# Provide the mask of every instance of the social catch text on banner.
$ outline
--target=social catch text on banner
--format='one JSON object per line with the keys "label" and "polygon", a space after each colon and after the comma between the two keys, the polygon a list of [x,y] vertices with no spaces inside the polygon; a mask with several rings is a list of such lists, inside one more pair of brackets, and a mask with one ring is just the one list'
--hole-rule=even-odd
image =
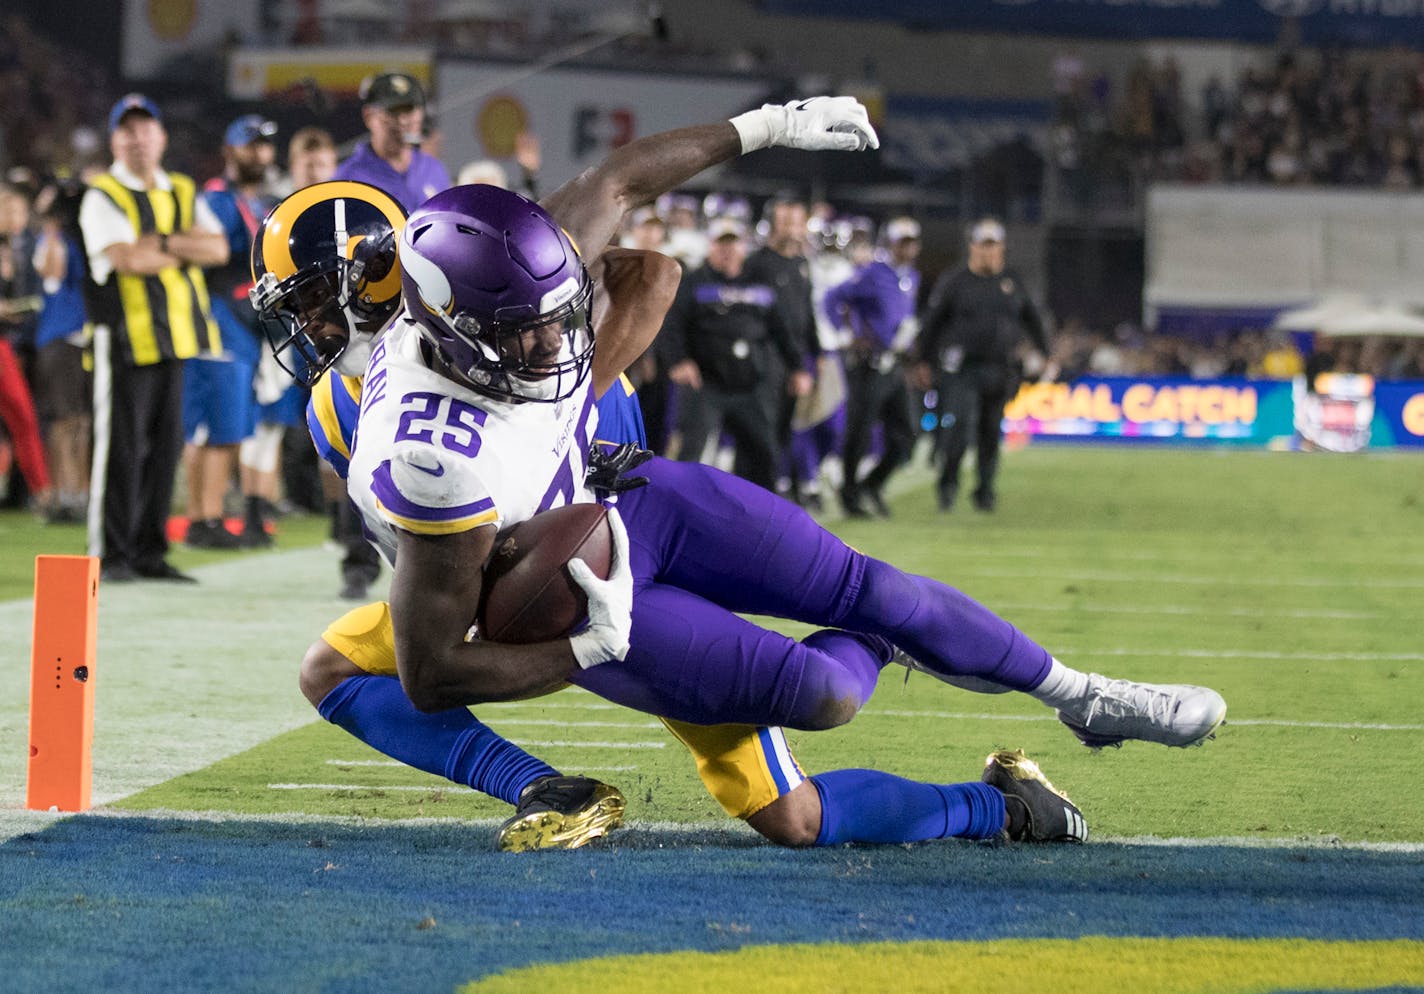
{"label": "social catch text on banner", "polygon": [[1342,451],[1398,446],[1424,448],[1424,381],[1377,382],[1368,377],[1337,377],[1323,382],[1317,391],[1306,391],[1304,382],[1238,379],[1198,380],[1179,378],[1084,378],[1067,383],[1025,383],[1005,410],[1004,431],[1011,436],[1070,441],[1104,441],[1130,443],[1207,443],[1289,448],[1304,446]]}

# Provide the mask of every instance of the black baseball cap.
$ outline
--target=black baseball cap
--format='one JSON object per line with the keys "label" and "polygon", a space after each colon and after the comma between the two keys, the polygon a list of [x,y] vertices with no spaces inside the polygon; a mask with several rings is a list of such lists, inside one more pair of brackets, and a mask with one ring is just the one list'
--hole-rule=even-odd
{"label": "black baseball cap", "polygon": [[424,108],[426,101],[425,93],[419,81],[406,73],[392,72],[368,77],[362,82],[359,93],[364,106],[377,106],[390,110],[408,107]]}

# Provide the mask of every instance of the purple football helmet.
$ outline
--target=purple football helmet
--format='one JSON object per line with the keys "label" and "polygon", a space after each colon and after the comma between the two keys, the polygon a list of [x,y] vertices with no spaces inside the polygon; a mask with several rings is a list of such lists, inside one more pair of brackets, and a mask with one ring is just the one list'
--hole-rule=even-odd
{"label": "purple football helmet", "polygon": [[399,251],[406,305],[449,376],[477,391],[507,400],[553,402],[570,397],[590,373],[594,344],[590,315],[592,284],[577,250],[558,224],[537,204],[513,192],[483,184],[454,187],[432,197],[413,212],[402,233]]}

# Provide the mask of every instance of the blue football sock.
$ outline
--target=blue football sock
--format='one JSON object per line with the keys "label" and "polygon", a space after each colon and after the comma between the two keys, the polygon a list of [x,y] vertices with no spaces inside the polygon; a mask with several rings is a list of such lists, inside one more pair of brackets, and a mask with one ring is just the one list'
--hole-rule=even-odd
{"label": "blue football sock", "polygon": [[982,839],[995,837],[1005,826],[1005,805],[1003,795],[993,787],[979,782],[945,785],[919,783],[874,770],[850,769],[823,773],[809,779],[820,795],[822,810],[821,828],[815,844],[821,846],[852,842],[871,843],[899,843],[951,837]]}
{"label": "blue football sock", "polygon": [[425,714],[414,707],[395,677],[357,676],[346,679],[324,697],[318,708],[321,716],[382,753],[415,768],[464,784],[515,805],[523,788],[539,777],[558,775],[558,771],[503,738],[477,720],[466,707]]}

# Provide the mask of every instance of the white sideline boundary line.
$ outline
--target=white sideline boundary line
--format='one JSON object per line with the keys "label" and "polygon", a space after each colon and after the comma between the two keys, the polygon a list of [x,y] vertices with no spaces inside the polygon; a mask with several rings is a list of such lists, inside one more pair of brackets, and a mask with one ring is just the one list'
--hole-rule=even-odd
{"label": "white sideline boundary line", "polygon": [[1351,589],[1408,590],[1424,589],[1424,579],[1408,579],[1394,580],[1326,577],[1285,579],[1276,577],[1240,576],[1227,573],[1206,576],[1172,573],[1096,571],[1067,571],[970,569],[964,571],[954,570],[955,582],[964,578],[993,579],[1072,581],[1091,582],[1202,585],[1230,587],[1245,586],[1295,587],[1313,589]]}
{"label": "white sideline boundary line", "polygon": [[[912,718],[927,718],[951,720],[974,720],[1020,722],[1057,722],[1056,717],[1050,714],[1024,715],[960,711],[938,711],[870,708],[858,713],[856,720],[875,717]],[[1373,723],[1369,722],[1331,722],[1278,719],[1258,719],[1229,717],[1224,727],[1248,726],[1350,730],[1400,731],[1424,731],[1424,724]],[[604,710],[621,709],[621,706],[593,700],[586,702],[563,702],[544,699],[540,701],[513,702],[490,706],[500,708],[535,707],[564,710]]]}
{"label": "white sideline boundary line", "polygon": [[633,723],[590,721],[575,722],[563,721],[555,719],[526,719],[500,718],[500,724],[511,726],[548,726],[571,727],[604,728],[635,730],[659,729],[664,727],[661,723],[656,721]]}
{"label": "white sideline boundary line", "polygon": [[[65,818],[154,819],[216,824],[244,823],[257,824],[273,823],[312,826],[335,825],[358,827],[430,827],[462,824],[470,827],[491,828],[503,824],[504,818],[432,818],[380,819],[348,815],[317,815],[302,813],[272,815],[240,814],[217,811],[180,811],[165,809],[134,811],[100,808],[81,815],[48,814],[40,816],[49,823]],[[1093,836],[1090,845],[1107,844],[1167,848],[1200,848],[1215,847],[1269,850],[1287,849],[1342,850],[1390,853],[1424,853],[1424,841],[1389,842],[1347,841],[1334,836],[1271,837],[1267,838],[1232,836],[1194,838],[1145,836]],[[642,834],[675,836],[701,832],[750,836],[756,834],[740,820],[728,819],[681,823],[662,821],[629,821],[626,828]]]}
{"label": "white sideline boundary line", "polygon": [[1052,613],[1081,613],[1141,616],[1191,616],[1228,617],[1252,619],[1333,620],[1380,620],[1396,617],[1396,614],[1381,612],[1363,612],[1336,610],[1291,610],[1273,611],[1245,608],[1230,608],[1194,607],[1183,605],[1137,606],[1124,605],[1017,603],[996,601],[992,606],[997,613],[1038,611]]}
{"label": "white sideline boundary line", "polygon": [[1117,657],[1222,659],[1264,661],[1336,661],[1359,662],[1409,662],[1424,661],[1424,653],[1369,653],[1349,652],[1327,653],[1304,653],[1251,650],[1175,649],[1155,649],[1122,647],[1104,648],[1071,647],[1055,647],[1055,653],[1070,654],[1086,657],[1096,656]]}
{"label": "white sideline boundary line", "polygon": [[549,746],[560,749],[668,749],[668,743],[664,742],[568,742],[563,739],[520,739],[520,746]]}
{"label": "white sideline boundary line", "polygon": [[[1424,570],[1424,557],[1407,556],[1400,559],[1369,561],[1320,557],[1296,557],[1281,555],[1274,551],[1265,551],[1269,565],[1327,569],[1351,568],[1377,570],[1382,569]],[[1045,555],[1081,560],[1081,556],[1075,555],[1075,547],[1064,545],[1047,548],[1042,540],[1036,540],[1033,548],[956,549],[955,556],[967,559],[1021,559],[1042,560]],[[1241,559],[1234,551],[1223,547],[1220,553],[1202,551],[1196,547],[1171,550],[1165,558],[1173,562],[1189,562],[1202,565],[1218,564],[1239,568]],[[1093,558],[1101,565],[1111,565],[1113,560],[1162,564],[1164,555],[1113,548],[1098,550]],[[1086,534],[1091,530],[1075,528],[1075,534]],[[1123,534],[1105,532],[1099,529],[1098,533],[1111,534],[1120,539]]]}
{"label": "white sideline boundary line", "polygon": [[457,784],[446,782],[424,786],[406,785],[291,783],[266,783],[267,790],[303,791],[307,790],[349,792],[361,791],[384,792],[410,792],[435,793],[456,792],[469,789]]}
{"label": "white sideline boundary line", "polygon": [[[1354,722],[1325,722],[1266,719],[1239,719],[1228,716],[1224,724],[1227,729],[1242,726],[1330,729],[1342,730],[1403,731],[1424,731],[1424,724],[1397,724]],[[898,710],[863,711],[857,718],[879,716],[902,718],[922,718],[972,720],[1039,722],[1057,722],[1057,717],[1050,715],[1010,715],[983,713]]]}
{"label": "white sideline boundary line", "polygon": [[[326,765],[341,767],[375,767],[405,769],[412,769],[407,764],[394,760],[345,760],[328,758],[324,761]],[[601,771],[631,771],[641,769],[638,765],[600,766],[589,767],[581,765],[581,769],[595,769]]]}

